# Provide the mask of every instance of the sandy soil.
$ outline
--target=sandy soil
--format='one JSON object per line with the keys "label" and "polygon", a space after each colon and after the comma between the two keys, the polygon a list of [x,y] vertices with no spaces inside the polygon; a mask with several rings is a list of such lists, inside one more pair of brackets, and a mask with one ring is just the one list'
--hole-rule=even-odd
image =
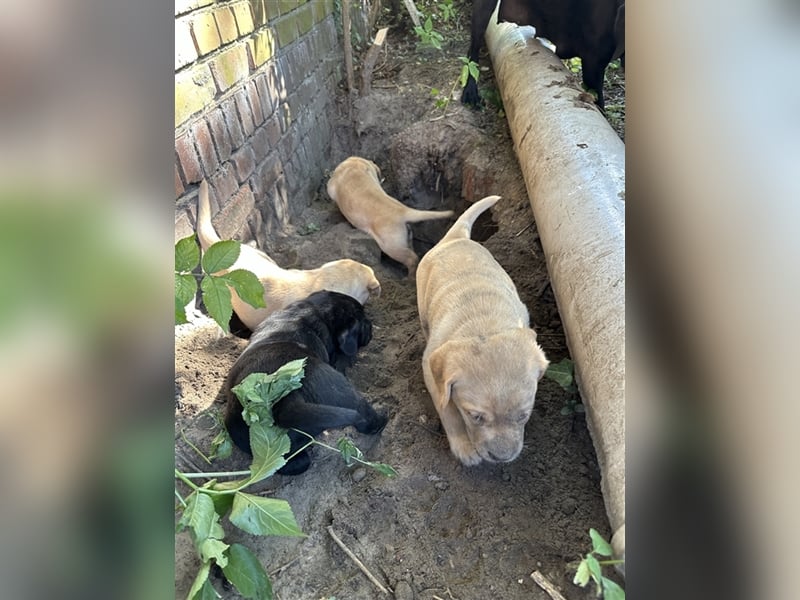
{"label": "sandy soil", "polygon": [[[273,581],[274,596],[282,600],[369,599],[383,596],[333,541],[326,528],[332,529],[397,599],[425,599],[550,598],[529,577],[538,568],[570,599],[592,598],[594,593],[571,584],[576,559],[589,549],[588,530],[592,526],[608,538],[610,533],[600,490],[600,474],[583,414],[561,415],[561,409],[574,398],[547,378],[542,380],[521,456],[514,463],[464,468],[451,455],[421,376],[421,357],[424,345],[416,308],[416,289],[401,267],[380,254],[375,242],[346,223],[326,194],[324,184],[285,237],[269,241],[266,250],[284,267],[311,268],[327,261],[348,256],[373,266],[383,286],[382,297],[366,306],[375,334],[348,374],[357,389],[391,417],[382,435],[364,436],[351,429],[324,434],[330,443],[346,432],[372,460],[392,464],[400,474],[392,480],[365,468],[348,468],[339,456],[316,448],[311,469],[297,478],[274,476],[262,484],[263,493],[288,500],[307,538],[258,538],[244,534],[226,522],[229,541],[240,541],[255,549]],[[330,168],[352,153],[371,158],[382,168],[388,193],[415,207],[462,210],[471,201],[493,192],[504,197],[478,225],[475,233],[515,281],[548,358],[554,363],[569,355],[539,239],[505,121],[490,109],[478,113],[453,102],[445,113],[434,107],[430,88],[450,88],[459,70],[457,56],[466,52],[463,26],[442,53],[417,52],[403,33],[389,35],[389,54],[377,63],[373,93],[350,108],[345,93],[339,98],[340,120]],[[218,427],[212,413],[222,410],[216,399],[224,377],[247,341],[224,335],[208,318],[199,317],[190,325],[176,327],[176,461],[179,468],[203,470],[203,464],[184,439],[206,450]],[[199,564],[186,534],[176,537],[176,595],[184,598]],[[452,221],[423,223],[414,228],[417,253],[427,251]],[[214,463],[213,470],[247,469],[248,458],[236,450],[231,458]],[[215,578],[214,586],[224,599],[239,597]],[[481,85],[493,85],[489,71]]]}

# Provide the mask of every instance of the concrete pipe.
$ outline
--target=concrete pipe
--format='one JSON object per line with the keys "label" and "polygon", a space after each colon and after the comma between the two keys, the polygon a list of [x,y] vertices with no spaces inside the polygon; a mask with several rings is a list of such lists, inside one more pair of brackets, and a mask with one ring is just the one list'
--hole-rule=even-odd
{"label": "concrete pipe", "polygon": [[486,40],[547,262],[553,288],[563,322],[602,475],[602,491],[613,535],[612,543],[618,554],[624,556],[625,488],[624,336],[625,332],[625,288],[624,237],[625,175],[624,145],[595,106],[584,101],[562,62],[533,36],[533,29],[505,23],[497,24],[494,15],[487,30]]}

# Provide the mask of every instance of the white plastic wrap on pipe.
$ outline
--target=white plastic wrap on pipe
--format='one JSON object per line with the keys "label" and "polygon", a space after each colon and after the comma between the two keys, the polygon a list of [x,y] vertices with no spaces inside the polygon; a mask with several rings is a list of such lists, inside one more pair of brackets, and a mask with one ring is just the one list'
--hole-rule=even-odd
{"label": "white plastic wrap on pipe", "polygon": [[625,170],[624,145],[598,110],[578,97],[582,94],[569,79],[563,63],[533,37],[531,28],[496,22],[494,15],[485,36],[545,255],[555,295],[573,359],[602,476],[602,490],[612,531],[615,550],[624,556],[625,487],[624,335],[625,331],[624,210]]}

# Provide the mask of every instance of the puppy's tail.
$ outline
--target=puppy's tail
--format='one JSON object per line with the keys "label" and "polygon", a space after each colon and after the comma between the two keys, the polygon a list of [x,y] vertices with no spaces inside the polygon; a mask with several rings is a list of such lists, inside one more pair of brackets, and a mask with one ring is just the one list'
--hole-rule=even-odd
{"label": "puppy's tail", "polygon": [[480,215],[495,204],[501,197],[496,195],[488,196],[475,203],[471,206],[460,216],[442,239],[442,242],[458,239],[469,239],[471,235],[471,230],[474,223]]}
{"label": "puppy's tail", "polygon": [[454,212],[453,210],[441,211],[419,210],[409,208],[405,214],[404,220],[408,223],[415,223],[428,220],[441,219],[447,218],[453,216]]}
{"label": "puppy's tail", "polygon": [[214,228],[211,219],[211,211],[208,182],[204,179],[200,184],[199,189],[197,220],[196,229],[201,246],[204,251],[208,249],[213,244],[221,240]]}

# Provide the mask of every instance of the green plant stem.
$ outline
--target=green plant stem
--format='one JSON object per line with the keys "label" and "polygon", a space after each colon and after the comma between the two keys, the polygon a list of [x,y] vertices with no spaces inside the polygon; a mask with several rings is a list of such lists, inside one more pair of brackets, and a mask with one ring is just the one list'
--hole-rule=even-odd
{"label": "green plant stem", "polygon": [[182,473],[183,476],[188,479],[194,479],[205,478],[209,479],[221,477],[240,477],[250,475],[251,471],[247,470],[245,471],[212,472],[186,473]]}
{"label": "green plant stem", "polygon": [[[323,447],[336,453],[342,454],[338,449],[329,445],[319,441],[305,432],[296,429],[292,429],[295,431],[309,437],[311,441],[305,446],[302,448],[306,448],[311,445],[318,445]],[[371,465],[370,461],[365,461],[355,456],[351,456],[350,458],[366,466],[370,466]]]}
{"label": "green plant stem", "polygon": [[211,460],[202,453],[185,435],[184,431],[181,429],[181,437],[185,443],[191,447],[206,463],[210,465],[212,464]]}
{"label": "green plant stem", "polygon": [[602,566],[621,564],[623,564],[625,561],[621,559],[613,559],[615,560],[610,560],[598,561],[598,563]]}
{"label": "green plant stem", "polygon": [[176,488],[174,491],[176,497],[180,503],[185,509],[187,505],[187,503],[180,494]]}

